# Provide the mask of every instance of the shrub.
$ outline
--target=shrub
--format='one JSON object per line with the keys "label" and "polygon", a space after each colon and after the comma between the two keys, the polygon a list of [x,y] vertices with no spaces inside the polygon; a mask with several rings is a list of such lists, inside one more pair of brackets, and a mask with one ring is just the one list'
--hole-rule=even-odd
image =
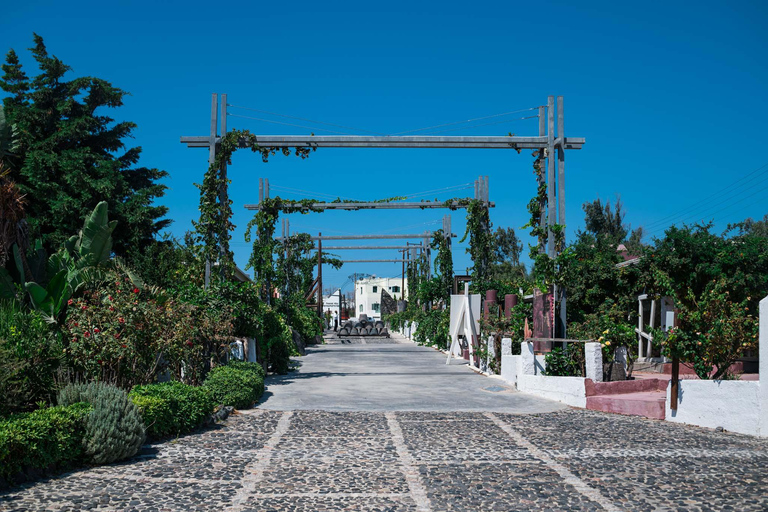
{"label": "shrub", "polygon": [[204,384],[210,391],[216,403],[231,406],[238,409],[249,408],[260,398],[264,391],[264,382],[263,371],[260,365],[253,363],[239,362],[214,368],[209,374]]}
{"label": "shrub", "polygon": [[167,370],[179,373],[182,361],[188,361],[190,365],[206,356],[195,341],[191,306],[176,303],[155,290],[142,290],[134,286],[126,271],[113,271],[108,274],[109,279],[96,288],[88,290],[80,297],[71,299],[64,328],[68,345],[66,349],[67,360],[72,369],[85,380],[104,381],[128,389],[135,385],[155,382],[157,376]]}
{"label": "shrub", "polygon": [[104,464],[131,457],[137,453],[146,438],[144,425],[138,408],[129,400],[126,392],[113,386],[102,383],[89,383],[87,384],[70,384],[61,390],[58,396],[59,405],[66,406],[81,402],[89,403],[93,408],[87,419],[85,436],[83,442],[84,452],[90,462],[97,464]]}
{"label": "shrub", "polygon": [[582,365],[584,360],[583,349],[583,344],[568,343],[564,350],[558,347],[553,348],[551,352],[545,355],[545,370],[544,374],[548,376],[583,376]]}
{"label": "shrub", "polygon": [[62,348],[55,334],[39,313],[27,310],[16,301],[0,301],[0,416],[12,413],[29,411],[35,409],[35,404],[40,401],[52,403],[55,396],[54,376],[60,363]]}
{"label": "shrub", "polygon": [[91,408],[89,404],[80,403],[67,406],[60,406],[41,409],[28,413],[17,414],[0,421],[0,478],[10,481],[17,475],[28,469],[46,470],[52,467],[65,468],[82,461],[83,455],[83,440],[85,433],[85,424]]}
{"label": "shrub", "polygon": [[147,433],[151,437],[156,438],[187,433],[202,425],[212,414],[215,404],[209,389],[202,387],[194,387],[176,381],[156,384],[141,385],[133,388],[129,395],[130,400],[138,406],[145,424]]}

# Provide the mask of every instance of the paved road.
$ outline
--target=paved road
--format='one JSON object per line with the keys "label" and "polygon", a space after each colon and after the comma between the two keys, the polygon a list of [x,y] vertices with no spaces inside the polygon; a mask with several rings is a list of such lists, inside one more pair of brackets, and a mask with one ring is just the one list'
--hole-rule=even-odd
{"label": "paved road", "polygon": [[[763,511],[768,509],[768,444],[764,440],[656,421],[566,408],[537,413],[405,411],[268,410],[265,406],[288,402],[292,394],[276,389],[264,406],[235,415],[218,427],[173,441],[146,447],[140,456],[131,461],[79,471],[0,494],[0,510],[118,510],[165,511],[205,510],[318,512],[323,511],[421,511],[631,510]],[[359,347],[321,347],[329,352],[316,352],[305,359],[305,371],[320,354],[332,354],[337,361],[349,353],[360,357],[366,350]],[[318,406],[336,407],[337,394],[311,390]],[[408,350],[412,361],[420,363],[435,354]],[[285,391],[302,379],[282,380]],[[519,400],[511,392],[493,400]],[[308,384],[331,376],[306,377]],[[461,379],[460,373],[451,373],[443,379]],[[382,369],[360,373],[380,374]],[[433,408],[443,400],[432,399]],[[397,404],[410,403],[403,397]]]}
{"label": "paved road", "polygon": [[520,413],[551,412],[566,407],[556,402],[519,393],[500,379],[487,377],[471,371],[462,360],[453,359],[451,365],[445,365],[446,356],[431,348],[418,346],[407,340],[394,336],[390,339],[342,338],[328,337],[328,344],[307,348],[307,356],[299,359],[300,369],[287,375],[270,377],[267,381],[268,390],[259,407],[274,410],[390,411],[486,411]]}

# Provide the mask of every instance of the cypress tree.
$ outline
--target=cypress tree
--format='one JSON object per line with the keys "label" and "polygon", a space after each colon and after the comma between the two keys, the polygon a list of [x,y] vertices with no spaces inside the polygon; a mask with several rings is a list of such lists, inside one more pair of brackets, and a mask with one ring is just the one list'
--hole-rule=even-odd
{"label": "cypress tree", "polygon": [[163,218],[167,212],[167,207],[153,205],[155,199],[162,197],[167,187],[157,182],[168,174],[155,168],[135,167],[141,154],[141,147],[126,147],[124,139],[131,136],[136,124],[125,121],[118,122],[104,113],[104,109],[122,107],[125,92],[105,80],[93,77],[66,78],[71,68],[47,51],[43,38],[34,34],[34,45],[30,50],[41,72],[31,79],[27,76],[14,49],[7,53],[0,86],[8,95],[3,100],[6,118],[18,129],[18,149],[11,159],[11,177],[26,196],[28,204],[27,211],[33,235],[41,237],[47,250],[53,252],[80,228],[81,220],[102,200],[110,202],[110,216],[119,222],[113,235],[115,254],[124,254],[132,247],[138,247],[148,242],[172,221]]}

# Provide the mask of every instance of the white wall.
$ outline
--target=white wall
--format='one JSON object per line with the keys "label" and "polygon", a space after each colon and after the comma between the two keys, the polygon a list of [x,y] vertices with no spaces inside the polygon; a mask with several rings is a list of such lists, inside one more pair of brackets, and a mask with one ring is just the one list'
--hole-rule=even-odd
{"label": "white wall", "polygon": [[[385,289],[393,298],[397,296],[397,300],[402,300],[404,294],[402,290],[394,292],[390,289],[394,287],[401,288],[403,280],[399,277],[395,278],[383,278],[372,277],[355,281],[355,316],[359,317],[362,314],[366,314],[368,318],[377,319],[381,319],[381,313],[380,309],[381,299],[381,290]],[[373,304],[379,304],[379,311],[373,311]],[[405,279],[405,286],[407,291],[407,279]],[[376,287],[376,292],[372,292],[374,287]],[[405,293],[406,298],[407,300],[407,293]],[[360,309],[362,305],[362,312]]]}
{"label": "white wall", "polygon": [[533,394],[540,397],[558,401],[571,406],[585,408],[586,404],[585,379],[581,377],[569,377],[534,375],[517,375],[517,389],[522,392]]}
{"label": "white wall", "polygon": [[667,387],[666,410],[666,420],[677,423],[683,423],[711,428],[721,427],[729,431],[757,436],[760,432],[759,424],[760,410],[760,383],[756,381],[743,381],[729,380],[723,381],[684,379],[679,381],[679,394],[678,411],[670,410],[671,384]]}

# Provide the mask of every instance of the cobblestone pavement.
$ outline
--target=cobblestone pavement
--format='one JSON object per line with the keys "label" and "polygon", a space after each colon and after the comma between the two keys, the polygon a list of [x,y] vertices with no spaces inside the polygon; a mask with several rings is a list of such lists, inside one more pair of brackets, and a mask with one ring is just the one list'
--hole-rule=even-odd
{"label": "cobblestone pavement", "polygon": [[278,411],[257,409],[232,416],[224,425],[172,441],[146,447],[138,457],[123,463],[77,471],[0,493],[0,510],[94,510],[161,511],[211,510],[252,511],[385,511],[648,510],[749,511],[768,510],[768,443],[759,439],[638,418],[571,409],[528,415],[473,412],[390,412]]}

